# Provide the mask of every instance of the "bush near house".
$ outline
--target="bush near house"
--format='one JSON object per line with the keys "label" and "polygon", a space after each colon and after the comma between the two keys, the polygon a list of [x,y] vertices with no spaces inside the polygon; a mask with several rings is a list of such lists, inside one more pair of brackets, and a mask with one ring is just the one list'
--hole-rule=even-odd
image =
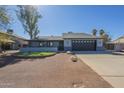
{"label": "bush near house", "polygon": [[14,42],[15,41],[12,41],[10,36],[8,36],[10,35],[4,32],[1,32],[0,30],[0,51],[5,50],[7,45]]}

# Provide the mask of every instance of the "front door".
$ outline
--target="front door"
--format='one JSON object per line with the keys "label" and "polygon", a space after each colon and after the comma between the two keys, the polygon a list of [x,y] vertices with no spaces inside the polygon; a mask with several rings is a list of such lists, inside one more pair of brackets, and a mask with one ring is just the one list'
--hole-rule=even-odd
{"label": "front door", "polygon": [[58,51],[59,49],[59,51],[63,51],[64,49],[64,41],[59,41]]}

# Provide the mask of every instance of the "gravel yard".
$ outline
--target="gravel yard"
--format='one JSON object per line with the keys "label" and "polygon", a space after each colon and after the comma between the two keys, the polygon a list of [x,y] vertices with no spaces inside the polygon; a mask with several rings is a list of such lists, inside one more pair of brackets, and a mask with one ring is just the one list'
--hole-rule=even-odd
{"label": "gravel yard", "polygon": [[0,87],[17,87],[21,88],[25,87],[27,88],[31,87],[36,88],[58,88],[74,88],[72,87],[79,88],[101,88],[108,87],[106,88],[113,87],[108,83],[95,72],[84,63],[80,60],[77,62],[72,62],[70,59],[70,55],[65,53],[59,53],[54,56],[43,58],[26,59],[22,59],[11,57],[13,56],[4,57],[0,57]]}

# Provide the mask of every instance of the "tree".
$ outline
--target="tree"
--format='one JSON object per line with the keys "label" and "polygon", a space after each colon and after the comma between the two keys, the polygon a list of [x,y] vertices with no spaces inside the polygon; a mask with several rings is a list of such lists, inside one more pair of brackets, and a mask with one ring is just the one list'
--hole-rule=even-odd
{"label": "tree", "polygon": [[18,18],[22,24],[23,27],[26,33],[27,31],[28,35],[29,33],[30,39],[36,39],[38,34],[39,34],[38,25],[38,21],[41,17],[41,16],[37,10],[37,8],[33,6],[29,5],[31,6],[27,5],[26,6],[24,5],[18,5],[17,8],[18,6],[18,10],[16,10],[16,13]]}
{"label": "tree", "polygon": [[99,32],[100,37],[103,38],[103,43],[105,46],[106,42],[107,42],[111,40],[111,38],[109,34],[107,33],[106,33],[102,28]]}
{"label": "tree", "polygon": [[106,33],[103,35],[104,41],[105,42],[111,41],[111,39],[110,35],[109,35]]}
{"label": "tree", "polygon": [[100,36],[102,36],[106,33],[105,32],[102,28],[99,32]]}
{"label": "tree", "polygon": [[10,17],[8,13],[8,10],[6,6],[0,6],[0,29],[5,29],[6,28],[9,23],[10,25]]}
{"label": "tree", "polygon": [[[6,44],[9,44],[7,43],[11,40],[11,36],[10,38],[9,34],[2,32],[0,32],[0,51],[6,50],[4,49]],[[2,46],[3,46],[3,47],[2,48]]]}
{"label": "tree", "polygon": [[[11,20],[9,19],[11,19],[9,13],[8,15],[8,11],[7,6],[0,6],[0,29],[6,29],[8,27],[8,23],[9,25]],[[8,39],[9,41],[10,39],[8,35],[1,32],[0,33],[0,52],[1,50],[1,45],[5,44],[3,45],[5,45]]]}
{"label": "tree", "polygon": [[98,30],[94,29],[93,28],[92,33],[95,37],[97,33],[97,31]]}

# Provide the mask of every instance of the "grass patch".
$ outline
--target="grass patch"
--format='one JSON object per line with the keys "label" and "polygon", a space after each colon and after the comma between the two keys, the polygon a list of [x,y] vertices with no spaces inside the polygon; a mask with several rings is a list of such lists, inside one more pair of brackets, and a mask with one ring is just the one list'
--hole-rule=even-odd
{"label": "grass patch", "polygon": [[56,54],[55,52],[20,52],[16,54],[17,56],[24,57],[41,57],[50,56]]}

